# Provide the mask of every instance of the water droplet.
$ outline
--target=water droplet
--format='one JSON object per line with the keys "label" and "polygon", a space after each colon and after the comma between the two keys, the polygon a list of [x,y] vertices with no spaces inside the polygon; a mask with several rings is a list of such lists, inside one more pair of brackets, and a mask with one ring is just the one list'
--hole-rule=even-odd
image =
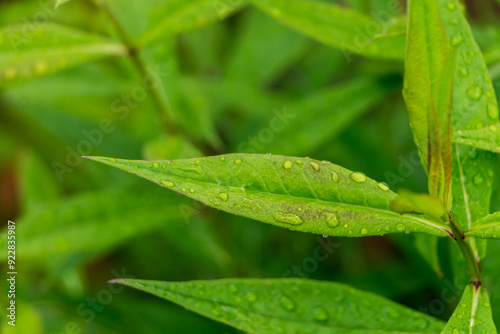
{"label": "water droplet", "polygon": [[190,193],[194,193],[195,191],[196,190],[192,188],[190,189],[189,190]]}
{"label": "water droplet", "polygon": [[39,75],[42,75],[48,72],[49,68],[49,65],[47,61],[37,61],[34,67],[34,72]]}
{"label": "water droplet", "polygon": [[405,229],[405,225],[401,223],[399,223],[398,225],[397,223],[396,229],[399,231],[401,231]]}
{"label": "water droplet", "polygon": [[467,68],[462,66],[461,65],[458,69],[460,74],[463,78],[466,78],[469,74],[469,72]]}
{"label": "water droplet", "polygon": [[194,172],[199,174],[203,174],[202,168],[199,166],[175,166],[176,169],[178,169],[189,172]]}
{"label": "water droplet", "polygon": [[332,178],[334,182],[338,182],[339,178],[339,176],[337,172],[333,171],[330,173],[332,174]]}
{"label": "water droplet", "polygon": [[366,179],[366,175],[360,172],[355,172],[350,175],[350,177],[351,179],[357,182],[364,182]]}
{"label": "water droplet", "polygon": [[389,186],[386,183],[382,182],[380,183],[378,183],[378,187],[382,190],[386,191],[389,190]]}
{"label": "water droplet", "polygon": [[175,185],[172,181],[162,180],[159,182],[164,186],[170,187],[174,187]]}
{"label": "water droplet", "polygon": [[328,226],[333,227],[333,228],[338,226],[339,224],[338,220],[335,214],[333,213],[327,213],[326,216],[326,222]]}
{"label": "water droplet", "polygon": [[181,190],[182,192],[186,192],[186,188],[182,188]]}
{"label": "water droplet", "polygon": [[490,125],[489,127],[490,131],[495,132],[499,131],[498,130],[497,126],[495,125]]}
{"label": "water droplet", "polygon": [[273,216],[273,217],[277,222],[294,225],[299,225],[303,223],[302,219],[298,216],[294,214],[280,213],[278,213]]}
{"label": "water droplet", "polygon": [[301,165],[304,163],[300,160],[296,160],[296,162],[297,164]]}
{"label": "water droplet", "polygon": [[459,329],[455,328],[454,330],[453,328],[453,334],[459,334],[460,333]]}
{"label": "water droplet", "polygon": [[235,159],[235,164],[239,164],[238,165],[242,163],[242,160],[241,159],[237,159],[236,161]]}
{"label": "water droplet", "polygon": [[165,163],[164,165],[163,163],[162,168],[165,169],[166,167]]}
{"label": "water droplet", "polygon": [[468,88],[466,93],[469,98],[475,100],[479,100],[481,97],[483,92],[481,87],[476,85],[475,85]]}
{"label": "water droplet", "polygon": [[450,11],[454,11],[456,9],[456,5],[454,3],[450,2],[449,1],[446,5],[446,8]]}
{"label": "water droplet", "polygon": [[490,118],[495,120],[498,119],[498,107],[494,103],[490,103],[489,105],[488,103],[487,111],[488,115]]}
{"label": "water droplet", "polygon": [[328,236],[328,234],[323,234],[322,236],[323,238],[327,238]]}
{"label": "water droplet", "polygon": [[253,302],[257,299],[254,293],[251,292],[247,294],[246,299],[249,302]]}
{"label": "water droplet", "polygon": [[221,193],[220,195],[219,193],[219,198],[223,200],[224,202],[227,201],[228,197],[229,196],[225,193]]}
{"label": "water droplet", "polygon": [[459,25],[458,24],[458,19],[454,18],[449,21],[450,25],[455,26]]}
{"label": "water droplet", "polygon": [[458,34],[460,35],[457,35],[451,38],[450,44],[453,46],[457,46],[462,43],[464,39],[463,39],[462,35]]}
{"label": "water droplet", "polygon": [[289,311],[293,311],[295,309],[295,305],[291,299],[285,296],[281,296],[280,300],[281,304],[285,309]]}
{"label": "water droplet", "polygon": [[319,306],[318,306],[313,309],[313,316],[316,321],[327,321],[328,319],[328,314],[326,310],[323,307]]}
{"label": "water droplet", "polygon": [[479,173],[477,174],[473,177],[473,180],[474,184],[478,185],[483,183],[484,182],[484,178],[482,174]]}
{"label": "water droplet", "polygon": [[155,162],[151,165],[155,168],[158,168],[159,166],[160,165],[156,162]]}
{"label": "water droplet", "polygon": [[290,169],[293,165],[293,163],[291,161],[287,160],[285,161],[284,161],[283,165],[285,169]]}
{"label": "water droplet", "polygon": [[17,77],[18,73],[17,68],[13,67],[9,67],[4,70],[3,75],[5,79],[13,79]]}
{"label": "water droplet", "polygon": [[312,166],[315,171],[319,171],[320,169],[319,164],[317,162],[313,161],[311,161],[310,164]]}
{"label": "water droplet", "polygon": [[196,164],[200,164],[200,160],[196,160],[195,162]]}
{"label": "water droplet", "polygon": [[222,161],[225,161],[226,160],[225,157],[220,157],[221,162]]}
{"label": "water droplet", "polygon": [[344,224],[344,228],[346,228],[346,230],[349,226],[349,224]]}
{"label": "water droplet", "polygon": [[116,163],[117,162],[115,158],[109,158],[108,161],[112,163]]}
{"label": "water droplet", "polygon": [[361,230],[361,234],[364,235],[368,234],[368,230],[366,228],[362,228]]}
{"label": "water droplet", "polygon": [[489,308],[491,306],[489,302],[485,302],[484,304],[484,308],[485,307]]}

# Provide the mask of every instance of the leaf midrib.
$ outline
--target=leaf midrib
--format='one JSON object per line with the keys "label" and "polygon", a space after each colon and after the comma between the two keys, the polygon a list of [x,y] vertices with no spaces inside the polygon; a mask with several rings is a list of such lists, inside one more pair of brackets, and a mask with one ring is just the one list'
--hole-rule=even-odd
{"label": "leaf midrib", "polygon": [[[290,195],[268,192],[266,192],[249,189],[250,190],[244,189],[243,192],[248,192],[260,194],[267,194],[275,196],[290,197],[300,200],[304,200],[312,202],[317,202],[331,204],[335,204],[341,206],[351,207],[366,210],[370,210],[398,217],[403,217],[419,222],[423,223],[425,225],[433,227],[445,232],[449,234],[450,232],[445,225],[441,225],[437,223],[418,217],[416,217],[405,214],[402,215],[392,211],[378,208],[374,208],[369,206],[363,206],[354,204],[329,201],[317,198],[317,199],[298,196],[294,195]],[[172,174],[165,174],[166,175],[176,178],[185,182],[200,183],[210,185],[215,185],[215,183],[211,182],[186,178]],[[231,186],[225,185],[223,186],[232,189],[230,190],[236,189],[240,189],[242,188]],[[155,172],[159,174],[163,174],[165,173]],[[216,185],[220,186],[219,184]]]}

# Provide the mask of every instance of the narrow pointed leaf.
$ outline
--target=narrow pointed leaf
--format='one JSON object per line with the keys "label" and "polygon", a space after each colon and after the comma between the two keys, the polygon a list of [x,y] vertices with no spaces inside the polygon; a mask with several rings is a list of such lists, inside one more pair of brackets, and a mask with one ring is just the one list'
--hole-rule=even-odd
{"label": "narrow pointed leaf", "polygon": [[[82,194],[58,203],[54,203],[32,211],[21,217],[16,223],[16,234],[18,238],[24,240],[24,244],[17,254],[20,258],[32,260],[46,259],[63,254],[69,255],[76,254],[89,254],[103,252],[135,236],[147,233],[162,226],[167,222],[184,224],[179,206],[179,199],[165,192],[144,194],[138,197],[133,195],[138,192],[127,191],[123,192],[108,192]],[[7,231],[5,229],[0,236],[0,245],[5,244]],[[6,253],[0,260],[5,260]]]}
{"label": "narrow pointed leaf", "polygon": [[404,59],[405,33],[392,33],[385,34],[384,22],[380,22],[371,17],[347,8],[338,5],[312,1],[286,0],[252,0],[253,4],[282,23],[323,43],[342,50],[348,61],[350,61],[352,54],[360,54],[368,57],[388,59]]}
{"label": "narrow pointed leaf", "polygon": [[333,333],[349,333],[353,334],[370,333],[377,334],[392,333],[439,333],[444,324],[437,320],[376,295],[358,290],[342,284],[296,279],[269,279],[265,280],[245,279],[231,279],[208,281],[180,282],[170,282],[124,279],[118,279],[111,282],[126,285],[171,301],[200,314],[250,333],[268,334],[301,332],[322,334]]}
{"label": "narrow pointed leaf", "polygon": [[0,83],[6,82],[21,78],[30,78],[55,72],[78,64],[109,55],[127,55],[127,50],[123,45],[76,29],[53,23],[33,25],[28,36],[25,31],[25,25],[16,25],[0,28]]}
{"label": "narrow pointed leaf", "polygon": [[443,202],[446,209],[449,207],[452,173],[452,154],[451,139],[452,133],[451,120],[453,105],[454,77],[456,66],[457,50],[453,49],[448,54],[442,65],[440,72],[435,82],[431,85],[432,93],[432,108],[430,110],[432,116],[428,118],[429,136],[430,139],[428,148],[429,166],[429,187],[430,195],[440,198]]}
{"label": "narrow pointed leaf", "polygon": [[[438,0],[439,9],[450,41],[451,46],[458,49],[457,68],[455,75],[455,81],[453,102],[454,108],[452,117],[453,129],[456,133],[459,130],[466,131],[486,127],[498,122],[498,106],[490,77],[480,49],[475,41],[470,27],[464,14],[462,2],[457,0]],[[469,146],[453,143],[452,164],[453,176],[452,175],[453,213],[464,230],[468,230],[474,221],[489,214],[495,156],[491,152],[481,151]],[[479,248],[484,249],[483,245],[478,245]]]}
{"label": "narrow pointed leaf", "polygon": [[[408,10],[408,33],[405,66],[404,88],[403,92],[410,117],[410,124],[414,133],[422,160],[429,175],[429,188],[430,194],[443,199],[445,184],[445,168],[443,158],[444,154],[443,149],[446,145],[442,143],[449,125],[444,122],[449,119],[451,108],[450,102],[453,90],[453,80],[454,68],[447,70],[448,63],[454,63],[454,58],[450,56],[450,48],[445,29],[442,22],[436,0],[410,0]],[[446,95],[442,98],[437,96],[442,93]]]}
{"label": "narrow pointed leaf", "polygon": [[146,7],[147,27],[144,33],[139,37],[138,42],[140,45],[144,46],[172,35],[182,33],[222,20],[245,6],[247,2],[246,0],[225,1],[223,0],[195,0],[191,1],[177,0],[164,1],[160,0],[153,0],[148,3]]}
{"label": "narrow pointed leaf", "polygon": [[[344,130],[363,114],[368,112],[371,108],[389,95],[395,87],[380,80],[364,80],[357,80],[318,92],[280,110],[274,110],[269,119],[252,133],[248,134],[238,141],[239,145],[235,148],[238,152],[255,153],[279,153],[289,155],[305,155],[310,151],[326,143]],[[262,128],[270,126],[275,133],[275,137],[270,143],[263,145],[248,139],[258,137]]]}
{"label": "narrow pointed leaf", "polygon": [[481,129],[464,131],[460,130],[456,131],[453,135],[453,141],[465,145],[472,146],[479,149],[488,151],[496,153],[500,153],[500,123],[497,123]]}
{"label": "narrow pointed leaf", "polygon": [[389,205],[396,195],[384,184],[375,181],[358,172],[354,173],[335,164],[304,158],[264,155],[240,154],[231,154],[204,158],[167,161],[136,161],[95,157],[87,158],[104,163],[144,178],[221,210],[293,230],[322,234],[352,237],[370,235],[378,235],[408,231],[423,232],[440,236],[447,236],[447,227],[438,221],[415,215],[401,215],[390,210]]}
{"label": "narrow pointed leaf", "polygon": [[470,230],[464,233],[465,235],[470,237],[485,238],[500,238],[500,211],[495,213],[491,214],[480,219],[474,222]]}
{"label": "narrow pointed leaf", "polygon": [[391,209],[400,213],[411,213],[424,214],[436,220],[446,222],[448,214],[443,202],[439,198],[424,194],[418,194],[404,189],[399,191],[398,190],[398,195],[390,204]]}
{"label": "narrow pointed leaf", "polygon": [[461,300],[454,313],[444,329],[441,333],[446,334],[466,333],[471,334],[498,334],[493,320],[488,295],[485,289],[481,287],[477,288],[470,284],[466,288]]}

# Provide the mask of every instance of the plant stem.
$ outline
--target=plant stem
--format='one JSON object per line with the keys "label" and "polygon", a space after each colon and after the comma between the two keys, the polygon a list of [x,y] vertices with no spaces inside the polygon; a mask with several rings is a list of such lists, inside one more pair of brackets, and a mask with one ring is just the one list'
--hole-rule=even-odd
{"label": "plant stem", "polygon": [[467,268],[468,274],[470,275],[471,281],[474,285],[481,285],[481,270],[479,264],[479,259],[476,258],[470,239],[466,239],[463,230],[456,220],[451,212],[449,212],[449,216],[451,228],[455,235],[455,239],[464,257]]}
{"label": "plant stem", "polygon": [[[152,74],[148,73],[147,67],[140,55],[140,50],[136,47],[127,33],[104,0],[94,0],[99,5],[109,18],[117,33],[122,42],[128,50],[129,55],[142,78],[150,78]],[[158,114],[160,121],[168,133],[174,135],[178,134],[178,128],[175,120],[175,116],[172,111],[168,102],[162,97],[163,93],[159,90],[163,85],[154,84],[150,86],[153,99],[154,102],[157,107]]]}

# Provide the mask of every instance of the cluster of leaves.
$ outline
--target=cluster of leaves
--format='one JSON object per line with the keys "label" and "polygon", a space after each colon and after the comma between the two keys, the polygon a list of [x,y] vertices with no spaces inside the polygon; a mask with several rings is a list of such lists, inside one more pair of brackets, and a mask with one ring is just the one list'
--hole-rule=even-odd
{"label": "cluster of leaves", "polygon": [[[494,87],[489,74],[500,63],[499,50],[491,47],[498,38],[497,27],[472,31],[460,0],[408,0],[407,16],[398,1],[348,1],[349,6],[317,0],[163,1],[58,1],[46,7],[35,1],[1,4],[0,73],[2,116],[0,140],[20,150],[2,150],[0,161],[16,160],[22,211],[16,231],[19,259],[30,264],[21,280],[21,306],[28,320],[21,324],[30,333],[83,327],[90,332],[164,332],[166,327],[182,332],[220,332],[228,329],[172,308],[167,312],[154,300],[139,310],[131,306],[139,300],[116,294],[116,282],[168,299],[204,316],[251,333],[497,333],[491,310],[500,308],[500,288],[494,255],[486,257],[486,240],[500,236],[500,213],[489,214],[495,181],[496,153],[500,153],[500,125]],[[200,280],[186,283],[117,278],[93,298],[85,298],[87,268],[108,254],[116,254],[112,266],[136,266],[134,272],[172,280],[199,277],[253,275],[263,263],[235,264],[236,257],[249,258],[265,246],[267,267],[271,269],[293,253],[273,254],[273,233],[282,233],[280,241],[307,244],[312,240],[274,229],[258,230],[245,217],[290,230],[335,237],[360,237],[404,233],[391,239],[403,250],[411,252],[406,240],[413,237],[420,255],[437,274],[466,286],[458,306],[447,323],[376,295],[339,283],[299,279],[242,279]],[[398,130],[392,139],[386,133],[393,117],[396,129],[406,122],[399,92],[404,63],[403,94],[420,159],[428,181],[428,194],[389,190],[402,178],[385,170],[399,161],[393,142],[411,143],[410,131]],[[347,276],[340,279],[396,299],[409,290],[391,283],[377,288],[373,276],[358,284]],[[136,175],[177,192],[184,197],[81,159],[81,155]],[[422,192],[423,173],[403,185]],[[322,159],[357,167],[386,184]],[[200,209],[189,198],[238,217]],[[360,118],[374,109],[384,110],[375,120]],[[111,317],[99,314],[115,297]],[[47,274],[41,284],[32,276],[40,269]],[[395,269],[395,281],[403,280],[403,265]],[[339,259],[354,268],[356,255]],[[119,325],[115,319],[137,318],[136,322]],[[487,247],[492,254],[500,245],[492,239]],[[484,46],[485,58],[473,36]],[[165,260],[156,269],[160,252]],[[95,156],[122,156],[128,160]],[[2,236],[0,247],[5,249],[6,237]],[[304,154],[323,159],[301,158]],[[268,277],[279,273],[267,270]]]}

